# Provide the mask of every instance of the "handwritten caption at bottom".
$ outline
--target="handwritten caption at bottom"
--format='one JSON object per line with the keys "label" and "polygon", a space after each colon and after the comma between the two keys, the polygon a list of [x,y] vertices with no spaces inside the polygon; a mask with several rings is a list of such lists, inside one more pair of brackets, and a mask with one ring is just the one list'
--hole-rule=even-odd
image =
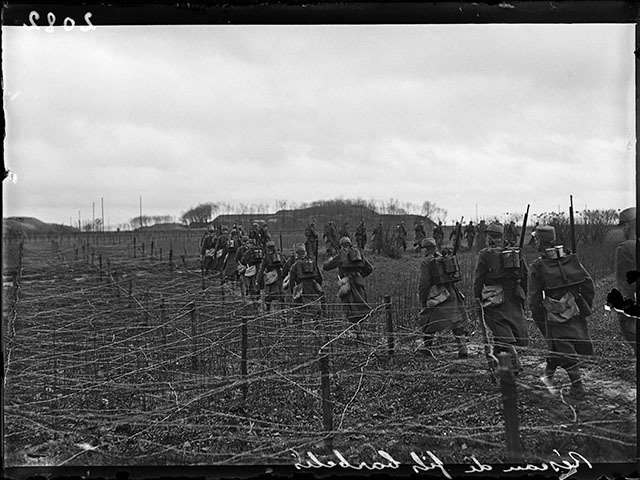
{"label": "handwritten caption at bottom", "polygon": [[[518,472],[541,472],[551,470],[560,474],[559,479],[564,480],[577,472],[581,464],[591,469],[592,465],[585,457],[576,452],[570,451],[567,455],[569,459],[544,462],[537,464],[527,464],[505,467],[499,467],[482,463],[474,456],[470,456],[471,463],[464,473],[471,474],[498,471],[503,473]],[[307,451],[304,459],[295,451],[291,454],[298,459],[294,465],[297,470],[308,469],[333,468],[339,468],[370,471],[400,468],[401,463],[393,458],[392,455],[383,450],[376,451],[380,457],[380,461],[375,461],[371,463],[361,462],[351,462],[337,450],[332,450],[335,459],[319,459],[317,455]],[[447,479],[453,478],[442,461],[431,450],[421,455],[411,452],[410,456],[413,461],[412,469],[416,473],[431,471],[438,471]],[[559,451],[554,449],[555,454],[561,457]]]}

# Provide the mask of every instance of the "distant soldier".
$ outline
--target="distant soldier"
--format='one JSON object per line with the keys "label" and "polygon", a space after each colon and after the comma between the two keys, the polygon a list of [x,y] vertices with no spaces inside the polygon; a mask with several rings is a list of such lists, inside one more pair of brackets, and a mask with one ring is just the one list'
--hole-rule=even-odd
{"label": "distant soldier", "polygon": [[240,247],[240,240],[236,229],[232,229],[226,243],[226,254],[224,259],[223,278],[224,281],[229,281],[236,282],[238,275],[236,256],[237,251]]}
{"label": "distant soldier", "polygon": [[455,284],[460,278],[459,267],[455,256],[448,256],[444,257],[438,253],[435,238],[429,237],[422,240],[422,247],[425,251],[425,256],[420,263],[419,296],[422,309],[420,312],[418,322],[424,335],[424,342],[420,352],[432,356],[430,349],[436,333],[451,330],[458,346],[458,357],[463,358],[469,356],[465,338],[467,328],[469,321],[464,305],[462,296]]}
{"label": "distant soldier", "polygon": [[486,246],[487,224],[486,226],[485,220],[481,220],[478,225],[477,228],[476,246],[476,250],[479,251],[485,248]]}
{"label": "distant soldier", "polygon": [[340,230],[339,235],[340,238],[345,237],[346,237],[350,238],[349,227],[349,222],[347,221],[345,221],[342,226]]}
{"label": "distant soldier", "polygon": [[472,249],[474,241],[476,234],[476,229],[472,221],[469,221],[468,225],[465,227],[464,232],[464,238],[467,239],[467,247],[470,251]]}
{"label": "distant soldier", "polygon": [[260,229],[258,223],[253,223],[251,228],[248,234],[249,239],[255,240],[256,243],[259,244],[261,240]]}
{"label": "distant soldier", "polygon": [[223,272],[224,268],[225,258],[227,251],[227,243],[229,235],[228,229],[224,226],[221,233],[217,238],[215,249],[214,269],[218,271]]}
{"label": "distant soldier", "polygon": [[266,252],[258,270],[257,277],[258,288],[265,291],[265,304],[267,312],[271,310],[271,303],[274,301],[283,301],[283,295],[282,287],[283,279],[283,273],[282,273],[284,262],[281,254],[276,251],[275,241],[267,241],[266,246]]}
{"label": "distant soldier", "polygon": [[444,243],[444,230],[441,220],[440,222],[439,220],[438,225],[434,226],[433,233],[433,238],[435,239],[438,251],[441,251]]}
{"label": "distant soldier", "polygon": [[515,346],[525,347],[528,343],[528,333],[524,310],[526,300],[528,270],[524,259],[519,250],[503,248],[503,225],[496,223],[491,223],[487,228],[488,247],[481,250],[478,255],[475,271],[474,290],[474,296],[480,304],[480,317],[486,324],[492,332],[494,345],[493,351],[495,355],[504,352],[510,353],[512,357],[512,367],[515,374],[520,373],[522,368]]}
{"label": "distant soldier", "polygon": [[455,225],[450,233],[449,238],[450,243],[452,240],[455,241],[456,234],[457,234],[458,227],[460,226],[460,222],[456,222]]}
{"label": "distant soldier", "polygon": [[416,220],[414,227],[414,244],[415,250],[419,252],[421,248],[422,239],[426,238],[426,232],[424,228],[424,221],[420,221],[419,224]]}
{"label": "distant soldier", "polygon": [[271,239],[271,237],[268,231],[268,227],[266,223],[264,223],[260,226],[259,231],[259,237],[260,245],[265,249],[266,249],[266,245]]}
{"label": "distant soldier", "polygon": [[[371,308],[367,303],[367,297],[363,278],[369,276],[373,271],[373,266],[364,256],[362,252],[357,248],[353,246],[349,237],[342,237],[340,240],[340,250],[338,254],[327,261],[323,266],[323,270],[328,271],[338,268],[339,284],[339,288],[338,295],[344,307],[347,320],[353,323],[357,323],[370,313]],[[357,326],[355,331],[359,334],[361,326]]]}
{"label": "distant soldier", "polygon": [[314,259],[317,254],[318,244],[318,234],[315,229],[315,222],[312,221],[306,228],[304,233],[306,238],[305,245],[306,250],[309,257],[314,257]]}
{"label": "distant soldier", "polygon": [[259,294],[260,289],[256,279],[259,267],[265,255],[262,246],[254,239],[249,239],[242,257],[241,261],[246,267],[244,275],[248,281],[248,294],[256,296]]}
{"label": "distant soldier", "polygon": [[200,242],[200,252],[202,264],[202,270],[204,274],[208,274],[214,267],[215,253],[216,242],[217,240],[213,226],[208,226],[206,232]]}
{"label": "distant soldier", "polygon": [[582,398],[585,392],[579,367],[579,355],[593,355],[594,351],[588,328],[587,318],[590,314],[595,292],[594,282],[575,254],[566,254],[561,246],[556,246],[556,238],[555,229],[551,226],[538,226],[535,235],[537,249],[541,253],[540,257],[532,262],[529,268],[529,304],[533,319],[547,341],[549,350],[545,371],[541,379],[548,389],[553,390],[552,378],[557,367],[565,368],[571,381],[571,395],[577,398]]}
{"label": "distant soldier", "polygon": [[[625,240],[616,247],[615,257],[616,269],[616,280],[618,289],[624,298],[632,299],[637,302],[635,285],[628,282],[626,276],[627,272],[636,270],[636,208],[632,207],[624,210],[619,214],[619,222],[623,227],[624,236]],[[617,314],[621,331],[625,339],[633,349],[637,357],[636,323],[637,319],[630,317],[623,313],[619,312]]]}
{"label": "distant soldier", "polygon": [[406,240],[402,233],[401,229],[399,224],[397,224],[393,236],[393,246],[392,246],[394,254],[394,258],[400,258],[404,252],[404,248],[406,245]]}
{"label": "distant soldier", "polygon": [[378,254],[382,254],[384,247],[384,231],[382,221],[380,221],[378,226],[373,230],[372,235],[371,246],[374,254],[378,250]]}
{"label": "distant soldier", "polygon": [[510,247],[517,245],[517,241],[519,234],[518,236],[517,228],[514,221],[510,221],[505,227],[504,239],[505,241],[505,246]]}
{"label": "distant soldier", "polygon": [[401,242],[402,247],[404,252],[406,252],[407,242],[407,238],[408,232],[405,226],[404,221],[401,221],[399,226],[399,230]]}
{"label": "distant soldier", "polygon": [[321,312],[321,299],[323,295],[322,286],[323,279],[314,259],[307,254],[307,247],[301,243],[295,246],[295,261],[292,265],[289,272],[289,289],[292,295],[294,304],[306,305],[297,311],[304,315],[318,316]]}
{"label": "distant soldier", "polygon": [[356,230],[355,235],[357,245],[360,250],[364,251],[367,240],[367,235],[366,230],[365,223],[364,219],[362,219]]}
{"label": "distant soldier", "polygon": [[324,229],[323,237],[327,254],[329,256],[333,255],[334,252],[336,252],[339,246],[339,241],[335,225],[333,221],[328,221]]}
{"label": "distant soldier", "polygon": [[241,237],[239,248],[236,251],[235,256],[235,260],[237,265],[237,269],[240,285],[242,295],[249,295],[249,278],[244,275],[246,272],[246,266],[241,262],[244,256],[250,246],[250,240],[247,234]]}

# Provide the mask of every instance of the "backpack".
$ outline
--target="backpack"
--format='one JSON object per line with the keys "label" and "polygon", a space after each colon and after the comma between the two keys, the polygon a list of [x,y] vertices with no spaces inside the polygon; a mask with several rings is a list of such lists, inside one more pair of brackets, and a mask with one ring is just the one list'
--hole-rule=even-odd
{"label": "backpack", "polygon": [[488,281],[500,283],[510,279],[521,278],[524,276],[521,264],[521,253],[519,249],[506,249],[499,247],[487,249],[485,257],[488,267]]}
{"label": "backpack", "polygon": [[460,269],[457,257],[453,255],[449,255],[445,256],[441,256],[435,257],[429,262],[428,267],[434,284],[438,285],[454,283],[461,279]]}
{"label": "backpack", "polygon": [[299,262],[298,267],[298,278],[303,279],[315,278],[315,263],[311,258],[307,258]]}
{"label": "backpack", "polygon": [[281,267],[283,264],[281,253],[275,252],[273,254],[269,255],[268,262],[269,265],[274,268]]}
{"label": "backpack", "polygon": [[228,249],[235,249],[237,246],[236,241],[234,238],[230,238],[227,245]]}
{"label": "backpack", "polygon": [[540,269],[546,288],[551,290],[566,287],[575,286],[583,283],[586,279],[586,274],[580,262],[575,254],[570,254],[559,258],[553,259],[543,259],[540,263]]}
{"label": "backpack", "polygon": [[264,254],[263,250],[259,247],[254,247],[253,252],[253,260],[257,262],[261,261],[263,259],[264,255]]}

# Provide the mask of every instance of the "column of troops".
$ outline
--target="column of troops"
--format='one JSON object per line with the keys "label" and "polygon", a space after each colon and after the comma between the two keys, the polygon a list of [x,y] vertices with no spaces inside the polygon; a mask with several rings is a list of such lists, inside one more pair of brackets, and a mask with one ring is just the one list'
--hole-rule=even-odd
{"label": "column of troops", "polygon": [[[511,369],[517,376],[522,370],[517,348],[529,346],[529,337],[525,315],[525,304],[529,307],[534,322],[547,342],[548,353],[541,381],[553,391],[553,376],[558,368],[564,369],[571,380],[571,396],[582,398],[585,393],[579,364],[581,356],[594,354],[587,321],[592,312],[595,290],[594,282],[576,255],[557,243],[554,226],[536,224],[530,240],[540,255],[528,265],[517,245],[518,229],[495,222],[486,225],[483,220],[476,229],[470,221],[464,233],[469,249],[479,237],[473,289],[476,316],[480,322],[490,368],[497,368],[497,354],[508,353],[512,361]],[[305,230],[306,241],[296,245],[288,259],[278,252],[265,226],[254,225],[246,236],[238,226],[217,235],[211,227],[200,244],[204,271],[219,270],[224,281],[240,281],[242,294],[256,296],[263,290],[266,308],[270,310],[272,301],[289,298],[304,314],[319,316],[324,295],[322,271],[338,270],[338,296],[342,302],[347,320],[355,325],[355,335],[360,336],[360,323],[372,310],[367,301],[364,278],[373,273],[374,267],[364,254],[367,237],[363,219],[355,231],[356,246],[352,243],[346,222],[338,232],[333,222],[328,222],[322,234],[329,259],[319,268],[318,263],[319,236],[312,221]],[[433,358],[432,345],[437,333],[451,331],[458,346],[458,356],[463,359],[469,355],[467,336],[471,321],[464,304],[464,297],[456,285],[462,276],[454,253],[443,246],[444,233],[441,222],[433,228],[433,236],[427,237],[422,223],[415,226],[417,248],[425,251],[419,267],[419,296],[421,307],[417,322],[423,336],[419,352]],[[616,249],[616,268],[618,287],[625,298],[635,298],[634,287],[626,281],[626,272],[635,270],[635,207],[620,212],[625,239]],[[621,332],[637,356],[635,319],[618,312]],[[378,242],[383,233],[381,224],[373,232],[371,246],[374,252],[382,248]],[[403,223],[396,226],[397,238],[406,240],[406,230]]]}

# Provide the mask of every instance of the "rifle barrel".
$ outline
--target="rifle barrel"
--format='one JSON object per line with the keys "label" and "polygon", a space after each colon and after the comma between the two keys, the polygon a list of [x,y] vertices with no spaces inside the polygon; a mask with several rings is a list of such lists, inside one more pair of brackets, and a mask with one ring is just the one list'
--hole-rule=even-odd
{"label": "rifle barrel", "polygon": [[520,239],[519,246],[519,247],[522,251],[524,244],[524,240],[526,232],[526,228],[529,212],[530,206],[528,203],[527,207],[526,212],[524,216],[523,222]]}

